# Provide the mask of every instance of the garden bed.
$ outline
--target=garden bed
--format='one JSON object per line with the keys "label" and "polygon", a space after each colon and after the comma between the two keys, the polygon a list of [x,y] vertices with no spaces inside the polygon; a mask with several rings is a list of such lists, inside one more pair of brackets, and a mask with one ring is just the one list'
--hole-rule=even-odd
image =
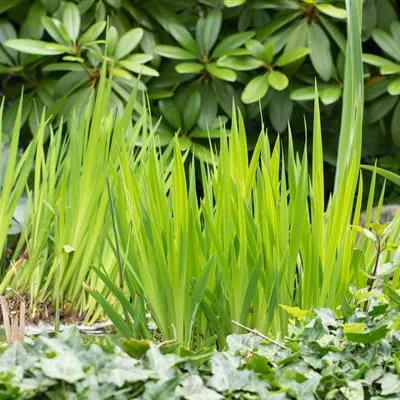
{"label": "garden bed", "polygon": [[288,310],[294,320],[289,326],[289,333],[283,341],[276,343],[266,340],[261,333],[234,334],[227,337],[227,345],[221,352],[212,347],[204,348],[197,352],[188,351],[174,343],[158,344],[144,340],[99,338],[82,339],[76,328],[67,329],[54,339],[42,334],[36,339],[27,339],[24,344],[18,343],[2,349],[0,356],[0,398],[5,399],[49,398],[54,399],[68,398],[91,399],[186,399],[190,400],[237,399],[379,399],[397,399],[400,395],[400,315],[398,302],[388,302],[384,294],[375,290],[368,313],[360,306],[349,316],[337,315],[328,309],[322,308],[307,312],[294,308]]}

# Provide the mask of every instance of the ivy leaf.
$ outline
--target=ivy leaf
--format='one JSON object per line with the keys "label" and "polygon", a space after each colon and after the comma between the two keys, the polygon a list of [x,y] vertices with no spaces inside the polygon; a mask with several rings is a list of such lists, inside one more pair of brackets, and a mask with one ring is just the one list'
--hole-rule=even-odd
{"label": "ivy leaf", "polygon": [[384,396],[400,393],[400,379],[398,374],[388,373],[386,373],[382,378],[377,381],[381,386],[381,395]]}
{"label": "ivy leaf", "polygon": [[84,378],[85,374],[83,370],[82,365],[78,358],[71,352],[67,351],[63,351],[58,354],[53,358],[41,358],[41,367],[44,374],[48,377],[54,379],[58,379],[70,383],[74,383]]}
{"label": "ivy leaf", "polygon": [[137,359],[141,359],[145,354],[148,351],[150,344],[149,340],[141,339],[136,339],[126,338],[121,340],[121,346],[132,358]]}
{"label": "ivy leaf", "polygon": [[301,309],[298,307],[291,307],[286,305],[280,304],[279,306],[284,310],[290,315],[300,320],[304,318],[309,312],[309,310],[305,310]]}
{"label": "ivy leaf", "polygon": [[101,382],[111,383],[115,385],[120,388],[124,386],[126,382],[132,383],[142,381],[146,381],[149,379],[154,377],[154,373],[150,370],[143,369],[137,366],[137,360],[130,358],[123,358],[113,357],[111,361],[98,377]]}
{"label": "ivy leaf", "polygon": [[147,352],[146,355],[148,359],[150,368],[155,372],[160,382],[166,382],[174,378],[176,374],[176,371],[174,367],[180,360],[178,356],[171,354],[163,355],[158,347],[154,344],[150,342],[150,348]]}
{"label": "ivy leaf", "polygon": [[232,334],[227,337],[226,340],[228,347],[228,351],[233,355],[238,353],[245,354],[249,352],[253,352],[257,346],[262,342],[262,338],[253,334],[249,333],[250,334]]}
{"label": "ivy leaf", "polygon": [[238,391],[243,390],[250,391],[250,390],[257,378],[253,371],[245,370],[239,370],[238,368],[240,364],[240,358],[239,358],[227,353],[222,354],[215,352],[212,357],[211,364],[212,375],[208,381],[208,385],[216,389],[221,392],[228,391]]}
{"label": "ivy leaf", "polygon": [[386,324],[381,326],[375,329],[369,330],[371,331],[361,333],[351,332],[345,332],[345,334],[348,340],[355,343],[371,344],[376,342],[386,337],[389,331],[389,329]]}
{"label": "ivy leaf", "polygon": [[189,400],[217,400],[225,398],[217,392],[213,390],[206,387],[203,382],[201,378],[197,375],[192,375],[184,379],[176,389],[176,393],[183,398]]}
{"label": "ivy leaf", "polygon": [[[21,232],[24,226],[25,220],[27,216],[27,211],[29,210],[28,205],[28,200],[26,196],[22,196],[18,202],[13,214],[7,233],[9,235],[13,235],[17,234]],[[1,178],[0,184],[3,185],[3,180],[4,178],[3,173],[4,169],[2,169],[0,173]]]}

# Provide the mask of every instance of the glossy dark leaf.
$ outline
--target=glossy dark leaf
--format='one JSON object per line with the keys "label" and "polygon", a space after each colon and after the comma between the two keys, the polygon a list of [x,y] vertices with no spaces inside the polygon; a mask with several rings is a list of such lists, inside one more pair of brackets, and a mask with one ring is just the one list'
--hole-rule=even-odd
{"label": "glossy dark leaf", "polygon": [[202,34],[202,41],[204,45],[204,51],[208,54],[214,46],[216,42],[221,29],[222,21],[222,12],[219,10],[210,10],[204,20],[204,26]]}
{"label": "glossy dark leaf", "polygon": [[215,48],[212,55],[217,58],[225,55],[229,55],[230,52],[242,46],[250,39],[254,36],[254,32],[241,32],[233,34],[223,39]]}
{"label": "glossy dark leaf", "polygon": [[390,95],[394,96],[398,96],[400,93],[400,78],[397,78],[389,83],[387,87],[387,90]]}
{"label": "glossy dark leaf", "polygon": [[242,94],[242,101],[246,104],[253,103],[264,97],[267,92],[269,87],[268,78],[268,73],[261,75],[257,76],[250,81],[246,86]]}
{"label": "glossy dark leaf", "polygon": [[394,110],[391,123],[391,129],[392,139],[395,145],[400,148],[400,101],[397,101],[397,104]]}
{"label": "glossy dark leaf", "polygon": [[196,125],[200,114],[201,108],[201,95],[199,91],[195,90],[189,96],[187,100],[187,104],[183,112],[183,126],[186,133],[190,132],[192,128]]}
{"label": "glossy dark leaf", "polygon": [[288,91],[281,92],[274,92],[271,101],[269,104],[269,117],[274,128],[276,132],[280,133],[285,132],[287,128],[289,123],[293,108],[293,103],[289,97]]}
{"label": "glossy dark leaf", "polygon": [[46,10],[42,4],[39,0],[36,0],[30,5],[29,9],[28,14],[21,27],[20,33],[20,37],[28,37],[32,39],[40,39],[43,34],[43,25],[37,22],[46,14]]}
{"label": "glossy dark leaf", "polygon": [[50,36],[58,43],[66,45],[69,45],[71,40],[67,31],[65,27],[59,20],[45,16],[43,17],[42,17],[41,21],[45,29]]}
{"label": "glossy dark leaf", "polygon": [[289,81],[288,76],[281,72],[276,70],[272,70],[268,75],[268,82],[271,87],[276,90],[279,91],[286,89],[289,84]]}
{"label": "glossy dark leaf", "polygon": [[322,102],[323,104],[328,105],[332,104],[336,102],[341,98],[342,92],[342,88],[341,88],[337,86],[329,86],[320,90],[319,94]]}
{"label": "glossy dark leaf", "polygon": [[173,100],[169,99],[165,99],[167,100],[163,100],[159,101],[159,105],[163,118],[176,130],[178,130],[182,125],[181,113],[180,113]]}
{"label": "glossy dark leaf", "polygon": [[30,54],[43,55],[56,55],[66,53],[70,51],[69,47],[55,43],[50,43],[42,41],[37,40],[25,39],[10,39],[5,42],[6,46],[18,51]]}
{"label": "glossy dark leaf", "polygon": [[339,26],[335,24],[328,18],[320,16],[319,20],[321,24],[325,29],[330,36],[335,42],[336,44],[342,52],[344,54],[346,51],[346,38]]}
{"label": "glossy dark leaf", "polygon": [[169,24],[169,32],[180,45],[187,50],[192,53],[197,54],[199,53],[199,49],[197,44],[196,42],[190,33],[184,26],[176,24]]}
{"label": "glossy dark leaf", "polygon": [[199,63],[191,62],[187,62],[185,63],[181,63],[177,64],[175,68],[178,73],[185,74],[197,74],[201,73],[204,69],[204,65]]}
{"label": "glossy dark leaf", "polygon": [[385,95],[378,99],[373,101],[371,105],[368,109],[367,114],[368,122],[371,123],[377,122],[390,112],[390,111],[395,105],[398,99],[395,96]]}
{"label": "glossy dark leaf", "polygon": [[110,26],[107,32],[106,37],[106,54],[112,56],[114,55],[118,42],[119,38],[118,37],[118,33],[115,27],[114,26]]}
{"label": "glossy dark leaf", "polygon": [[316,5],[316,8],[322,13],[334,18],[341,19],[346,19],[346,14],[347,16],[346,10],[333,5],[328,3],[321,3]]}
{"label": "glossy dark leaf", "polygon": [[78,41],[78,45],[83,46],[87,45],[89,43],[97,39],[101,35],[104,30],[106,26],[106,24],[103,20],[92,25],[85,33],[81,35]]}
{"label": "glossy dark leaf", "polygon": [[392,57],[396,60],[400,62],[400,49],[398,45],[391,35],[388,33],[380,29],[377,29],[373,31],[372,36],[374,40],[381,48],[385,53]]}
{"label": "glossy dark leaf", "polygon": [[17,5],[23,1],[24,0],[1,0],[0,3],[0,13],[3,13],[9,9],[16,6]]}
{"label": "glossy dark leaf", "polygon": [[297,49],[290,50],[284,53],[276,60],[275,65],[280,66],[285,66],[298,60],[304,57],[310,53],[309,49],[305,48],[295,48]]}
{"label": "glossy dark leaf", "polygon": [[166,45],[158,45],[155,49],[156,53],[164,57],[180,60],[194,60],[196,59],[196,55],[190,52],[179,47]]}
{"label": "glossy dark leaf", "polygon": [[144,32],[142,28],[135,28],[130,30],[123,35],[121,37],[118,42],[114,55],[115,59],[119,60],[123,58],[134,50],[140,42],[143,36]]}
{"label": "glossy dark leaf", "polygon": [[236,71],[230,70],[232,69],[218,67],[215,63],[207,63],[206,66],[207,71],[215,78],[227,81],[232,82],[236,81],[237,76],[235,72]]}
{"label": "glossy dark leaf", "polygon": [[333,72],[333,63],[329,40],[325,33],[320,26],[315,23],[309,24],[308,35],[308,46],[310,49],[310,57],[313,65],[315,69],[319,75],[324,81],[328,81],[331,77]]}
{"label": "glossy dark leaf", "polygon": [[198,123],[199,126],[204,129],[210,129],[212,125],[213,125],[217,115],[218,107],[217,98],[212,87],[210,83],[205,84],[200,87],[202,103]]}
{"label": "glossy dark leaf", "polygon": [[79,11],[77,7],[74,3],[70,2],[65,2],[62,16],[63,23],[72,41],[76,41],[78,37],[80,30],[81,19]]}
{"label": "glossy dark leaf", "polygon": [[[9,39],[14,39],[18,36],[17,35],[16,31],[13,25],[9,22],[4,20],[0,20],[0,43],[4,43]],[[3,63],[6,64],[12,64],[12,59],[14,59],[17,57],[17,53],[15,50],[9,49],[8,51],[8,55],[4,53],[4,51],[0,49],[0,56],[4,59]],[[10,59],[11,56],[11,61]]]}
{"label": "glossy dark leaf", "polygon": [[250,56],[223,56],[218,60],[217,65],[221,67],[227,68],[239,71],[250,71],[259,68],[263,65],[262,61]]}

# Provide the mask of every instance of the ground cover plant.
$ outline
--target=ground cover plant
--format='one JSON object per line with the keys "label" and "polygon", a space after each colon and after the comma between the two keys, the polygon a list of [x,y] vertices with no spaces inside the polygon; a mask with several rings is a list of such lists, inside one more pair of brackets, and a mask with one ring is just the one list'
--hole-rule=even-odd
{"label": "ground cover plant", "polygon": [[336,313],[326,308],[316,308],[309,312],[289,311],[293,320],[289,325],[289,332],[284,341],[276,344],[264,339],[262,334],[234,334],[227,337],[227,346],[220,353],[211,346],[195,353],[180,348],[171,353],[171,344],[156,344],[152,342],[127,340],[117,343],[105,339],[81,339],[75,329],[64,331],[56,339],[45,336],[0,349],[0,395],[2,399],[51,398],[112,399],[150,399],[159,398],[196,400],[207,399],[371,399],[375,398],[396,399],[400,393],[399,363],[400,347],[399,324],[399,296],[391,298],[377,290],[368,295],[372,306],[364,312],[365,291],[354,293],[349,313]]}
{"label": "ground cover plant", "polygon": [[[154,125],[146,107],[142,107],[139,119],[131,120],[137,101],[136,92],[131,95],[125,108],[109,108],[114,82],[103,74],[96,96],[91,96],[85,109],[71,114],[67,122],[54,131],[43,113],[34,140],[15,167],[23,107],[18,109],[5,180],[15,197],[3,196],[0,203],[5,227],[12,221],[12,212],[26,184],[28,172],[32,166],[31,189],[27,188],[26,222],[13,244],[5,239],[0,244],[10,250],[10,265],[4,273],[0,288],[3,293],[8,286],[30,294],[30,309],[34,314],[42,301],[52,301],[61,313],[75,312],[91,322],[101,318],[104,310],[123,335],[147,338],[153,336],[181,343],[188,348],[196,349],[214,343],[223,346],[227,335],[233,331],[232,319],[274,336],[284,335],[287,330],[288,315],[281,305],[306,309],[319,306],[336,308],[340,304],[346,304],[349,288],[375,287],[383,279],[396,294],[399,278],[395,244],[399,241],[399,217],[388,227],[372,226],[372,232],[356,229],[360,215],[364,190],[360,169],[363,112],[363,78],[361,43],[361,4],[348,3],[348,35],[342,125],[334,191],[326,203],[324,194],[322,137],[317,89],[312,134],[312,159],[308,160],[308,152],[297,153],[290,138],[287,148],[283,148],[279,139],[272,144],[263,129],[250,157],[243,117],[234,109],[232,126],[229,133],[221,126],[219,153],[208,150],[207,163],[199,162],[197,170],[191,154],[183,148],[178,137],[166,147],[160,147],[159,124]],[[374,188],[372,183],[365,221],[370,221]],[[148,314],[158,330],[150,330],[147,323]],[[385,174],[392,180],[400,180],[395,174]]]}

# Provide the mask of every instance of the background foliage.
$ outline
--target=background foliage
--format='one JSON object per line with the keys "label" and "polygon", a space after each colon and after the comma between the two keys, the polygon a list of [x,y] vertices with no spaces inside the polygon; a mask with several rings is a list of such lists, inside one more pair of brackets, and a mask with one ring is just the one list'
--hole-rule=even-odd
{"label": "background foliage", "polygon": [[[5,132],[11,132],[21,90],[24,86],[25,96],[22,122],[28,128],[24,138],[26,143],[31,140],[28,131],[35,132],[43,107],[58,120],[62,116],[67,119],[72,106],[81,111],[98,84],[102,59],[114,66],[112,102],[121,111],[133,87],[139,88],[138,99],[141,104],[141,93],[148,92],[154,118],[163,117],[158,132],[162,143],[168,143],[178,129],[182,148],[194,150],[197,157],[209,161],[210,153],[201,144],[208,146],[208,135],[219,137],[219,123],[231,120],[232,96],[240,108],[248,127],[249,143],[258,136],[261,110],[264,122],[270,133],[285,133],[288,119],[292,122],[295,145],[304,143],[304,115],[311,126],[313,86],[316,75],[322,104],[324,153],[325,161],[334,167],[337,149],[344,72],[345,30],[346,13],[343,0],[212,0],[196,1],[164,0],[134,1],[112,0],[99,1],[12,0],[0,2],[0,72],[2,76],[2,91],[7,97],[4,126]],[[364,120],[363,157],[366,162],[379,157],[380,165],[396,170],[400,169],[399,149],[400,145],[400,35],[399,8],[395,0],[365,0],[363,15],[363,44],[365,67],[366,112]]]}

